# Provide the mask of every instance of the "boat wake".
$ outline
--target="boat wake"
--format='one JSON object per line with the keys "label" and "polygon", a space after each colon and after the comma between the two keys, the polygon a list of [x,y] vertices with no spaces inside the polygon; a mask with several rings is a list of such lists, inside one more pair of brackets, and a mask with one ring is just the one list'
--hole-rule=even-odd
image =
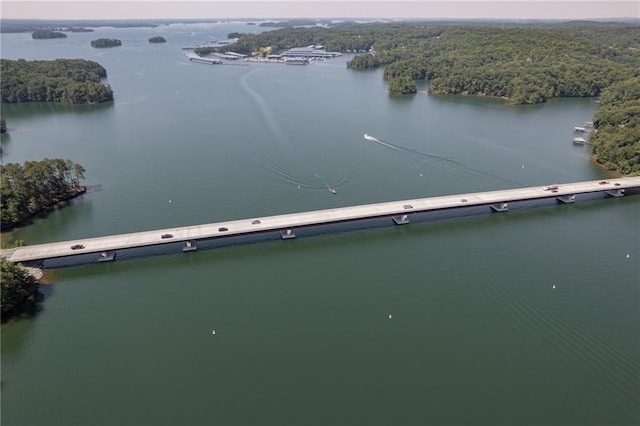
{"label": "boat wake", "polygon": [[364,138],[369,141],[374,142],[390,149],[410,161],[411,161],[421,168],[431,167],[439,163],[446,163],[457,166],[465,170],[488,176],[514,184],[521,185],[521,183],[500,176],[495,174],[471,167],[456,160],[443,156],[422,151],[381,140],[365,132]]}
{"label": "boat wake", "polygon": [[[297,145],[295,141],[290,138],[276,111],[264,96],[250,84],[250,78],[261,68],[256,68],[240,76],[239,84],[242,88],[252,99],[258,115],[264,122],[265,134],[260,138],[251,138],[251,151],[263,166],[279,175],[287,181],[300,188],[319,189],[324,189],[327,184],[317,173],[315,179],[309,175],[309,171],[327,172],[331,177],[339,174],[335,167],[324,167],[311,156],[302,155],[302,147]],[[345,177],[339,175],[337,179],[328,179],[331,184],[339,184],[344,181]],[[241,133],[246,136],[240,139],[250,141],[250,135],[245,135],[244,130],[240,129]]]}

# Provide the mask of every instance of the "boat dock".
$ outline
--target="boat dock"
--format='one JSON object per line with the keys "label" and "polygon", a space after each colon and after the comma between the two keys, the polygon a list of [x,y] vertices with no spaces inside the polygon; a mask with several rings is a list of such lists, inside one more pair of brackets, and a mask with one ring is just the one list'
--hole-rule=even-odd
{"label": "boat dock", "polygon": [[625,189],[640,188],[640,176],[597,181],[579,182],[522,188],[395,201],[322,210],[301,212],[265,217],[256,217],[213,223],[83,239],[26,246],[1,251],[0,255],[13,262],[42,261],[48,259],[90,254],[96,254],[96,261],[110,261],[115,259],[118,250],[161,245],[179,242],[183,244],[182,251],[193,251],[198,249],[198,241],[269,232],[279,232],[282,239],[295,239],[295,230],[301,228],[328,224],[387,217],[397,225],[409,224],[412,214],[474,206],[486,206],[497,212],[508,211],[509,203],[521,201],[556,198],[560,203],[572,203],[576,201],[576,195],[591,193],[605,193],[612,197],[624,196]]}
{"label": "boat dock", "polygon": [[188,61],[196,63],[209,64],[223,64],[223,61],[219,59],[207,57],[202,57],[196,54],[186,53],[185,57]]}

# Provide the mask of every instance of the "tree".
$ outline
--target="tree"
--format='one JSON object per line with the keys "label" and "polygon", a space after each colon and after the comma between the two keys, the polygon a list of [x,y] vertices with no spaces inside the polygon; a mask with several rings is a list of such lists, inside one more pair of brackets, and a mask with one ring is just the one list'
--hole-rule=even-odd
{"label": "tree", "polygon": [[396,95],[413,94],[417,93],[417,88],[415,82],[410,78],[406,76],[398,76],[400,77],[395,77],[389,80],[389,95]]}
{"label": "tree", "polygon": [[0,262],[1,274],[1,297],[0,310],[3,317],[10,311],[23,302],[38,290],[38,283],[36,279],[30,275],[28,271],[20,265],[9,262],[3,257]]}
{"label": "tree", "polygon": [[347,68],[354,69],[361,69],[374,68],[379,67],[380,63],[374,55],[369,53],[365,54],[356,56],[351,60],[347,62]]}

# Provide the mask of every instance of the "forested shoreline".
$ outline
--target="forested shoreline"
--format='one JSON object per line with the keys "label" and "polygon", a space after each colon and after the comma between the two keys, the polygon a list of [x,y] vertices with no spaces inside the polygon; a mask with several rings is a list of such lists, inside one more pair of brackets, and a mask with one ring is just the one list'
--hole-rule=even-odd
{"label": "forested shoreline", "polygon": [[5,230],[18,225],[37,214],[54,206],[58,203],[72,198],[86,192],[86,188],[79,183],[84,177],[85,169],[80,165],[69,160],[59,159],[45,159],[40,161],[28,161],[21,165],[16,163],[0,164],[0,226]]}
{"label": "forested shoreline", "polygon": [[640,76],[614,84],[604,92],[600,98],[600,106],[594,117],[594,124],[595,130],[590,139],[593,146],[593,154],[596,161],[611,170],[617,171],[626,175],[640,175]]}
{"label": "forested shoreline", "polygon": [[58,59],[50,61],[44,60],[27,61],[23,59],[14,60],[0,59],[0,67],[2,76],[1,93],[1,103],[33,102],[57,102],[71,104],[94,104],[113,100],[113,92],[110,86],[103,84],[101,79],[106,77],[106,70],[98,63],[81,59]]}
{"label": "forested shoreline", "polygon": [[1,279],[1,289],[0,314],[3,320],[17,307],[23,303],[38,291],[39,286],[38,282],[22,265],[9,262],[3,258],[0,259]]}
{"label": "forested shoreline", "polygon": [[[324,45],[327,50],[359,53],[346,64],[349,69],[369,69],[384,66],[383,78],[388,81],[389,94],[394,95],[417,93],[416,80],[428,80],[430,94],[456,94],[500,97],[515,105],[542,103],[554,98],[569,97],[597,98],[603,95],[603,101],[594,119],[596,130],[591,140],[594,145],[594,159],[610,169],[625,174],[640,174],[640,158],[638,128],[638,94],[629,88],[637,87],[640,74],[640,25],[631,23],[593,22],[577,22],[521,24],[410,22],[358,24],[348,23],[327,27],[285,28],[258,34],[233,34],[240,39],[232,48],[240,53],[270,52],[274,53],[297,46]],[[619,86],[636,95],[612,96]],[[202,55],[218,49],[206,48],[196,52]]]}

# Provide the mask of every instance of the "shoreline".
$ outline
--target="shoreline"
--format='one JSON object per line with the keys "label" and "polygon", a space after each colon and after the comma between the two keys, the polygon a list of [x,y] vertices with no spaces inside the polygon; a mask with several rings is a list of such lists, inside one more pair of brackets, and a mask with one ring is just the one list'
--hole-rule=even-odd
{"label": "shoreline", "polygon": [[2,233],[9,232],[13,230],[18,227],[25,226],[30,219],[44,213],[52,210],[61,203],[64,203],[84,194],[87,192],[87,187],[83,185],[74,188],[63,198],[55,201],[51,204],[28,216],[16,223],[12,224],[2,225]]}

